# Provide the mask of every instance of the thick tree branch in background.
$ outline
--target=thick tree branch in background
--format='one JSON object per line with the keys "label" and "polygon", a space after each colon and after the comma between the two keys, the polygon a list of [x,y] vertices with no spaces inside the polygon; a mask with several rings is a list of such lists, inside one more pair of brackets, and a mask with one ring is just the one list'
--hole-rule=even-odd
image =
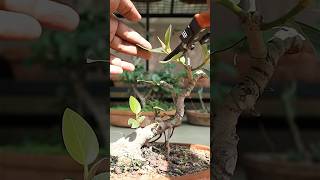
{"label": "thick tree branch in background", "polygon": [[213,174],[213,179],[218,180],[230,180],[235,170],[237,159],[237,146],[239,138],[236,132],[236,126],[239,117],[243,111],[253,109],[257,100],[261,95],[266,86],[270,80],[276,68],[279,58],[285,54],[289,50],[295,49],[297,51],[301,49],[303,44],[301,36],[294,29],[284,29],[275,34],[273,39],[268,43],[266,48],[263,41],[260,29],[261,17],[255,14],[248,14],[243,21],[250,49],[251,57],[251,66],[248,72],[244,75],[239,83],[234,87],[226,98],[223,104],[219,107],[214,108],[212,119],[213,124],[213,137],[212,141],[213,153]]}
{"label": "thick tree branch in background", "polygon": [[262,24],[261,26],[261,30],[267,30],[277,26],[280,26],[284,24],[289,20],[291,19],[302,11],[308,6],[311,4],[312,0],[299,0],[299,1],[296,6],[295,6],[287,13],[281,17],[271,22]]}
{"label": "thick tree branch in background", "polygon": [[[271,22],[261,24],[261,30],[266,30],[270,29],[274,27],[280,26],[284,24],[302,11],[311,4],[312,0],[299,0],[299,1],[292,9],[282,16]],[[245,12],[240,7],[230,0],[216,0],[217,3],[222,5],[233,12],[234,13],[240,18],[245,17]]]}

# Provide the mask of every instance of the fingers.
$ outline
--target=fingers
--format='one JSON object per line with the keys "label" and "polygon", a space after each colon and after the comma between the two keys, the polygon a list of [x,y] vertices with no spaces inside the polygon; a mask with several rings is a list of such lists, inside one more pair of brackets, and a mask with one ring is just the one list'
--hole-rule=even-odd
{"label": "fingers", "polygon": [[71,8],[65,5],[55,2],[47,0],[23,0],[25,1],[17,0],[6,0],[2,2],[2,3],[0,8],[4,10],[13,11],[19,13],[23,13],[31,16],[38,20],[42,24],[46,26],[51,28],[69,31],[73,30],[78,26],[79,22],[79,17],[77,13]]}
{"label": "fingers", "polygon": [[139,21],[141,18],[141,16],[135,7],[133,3],[129,0],[110,0],[110,13],[118,12],[123,16],[129,20],[134,21]]}
{"label": "fingers", "polygon": [[113,65],[110,65],[110,74],[122,74],[123,73],[123,69],[121,67]]}
{"label": "fingers", "polygon": [[151,57],[151,53],[147,51],[136,46],[136,44],[138,44],[147,48],[152,48],[151,44],[142,37],[142,36],[132,29],[128,27],[124,24],[112,16],[111,15],[110,22],[110,46],[111,48],[120,52],[125,53],[131,55],[138,56],[143,58],[148,59]]}
{"label": "fingers", "polygon": [[111,55],[110,60],[110,73],[113,74],[120,74],[124,71],[122,70],[130,71],[134,71],[135,68],[133,64],[125,61],[123,61],[119,58],[115,57],[116,56]]}
{"label": "fingers", "polygon": [[110,44],[110,47],[115,50],[129,55],[138,56],[145,59],[150,59],[151,57],[151,53],[138,47],[137,46],[127,42],[120,38],[121,37],[115,36]]}
{"label": "fingers", "polygon": [[118,27],[116,34],[121,38],[125,40],[130,43],[134,44],[138,44],[148,49],[151,49],[152,47],[150,43],[146,40],[138,33],[124,24],[125,23],[119,22]]}
{"label": "fingers", "polygon": [[20,14],[12,12],[8,12],[0,10],[0,22],[3,26],[0,26],[0,39],[3,40],[30,40],[38,38],[41,34],[41,26],[38,21],[31,17],[23,14]]}

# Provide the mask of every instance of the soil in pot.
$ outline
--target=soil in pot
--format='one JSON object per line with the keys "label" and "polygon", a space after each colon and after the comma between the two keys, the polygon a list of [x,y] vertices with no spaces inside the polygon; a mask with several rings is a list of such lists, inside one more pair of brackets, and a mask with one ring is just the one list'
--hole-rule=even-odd
{"label": "soil in pot", "polygon": [[301,161],[293,161],[288,160],[287,156],[278,154],[259,154],[246,154],[242,160],[246,173],[248,180],[320,180],[320,163],[309,163]]}
{"label": "soil in pot", "polygon": [[210,113],[204,112],[200,110],[188,110],[186,111],[187,121],[190,123],[195,125],[206,126],[210,126]]}
{"label": "soil in pot", "polygon": [[114,157],[111,158],[111,165],[110,169],[111,175],[111,179],[125,179],[129,180],[140,179],[146,179],[162,180],[166,179],[187,180],[195,179],[204,180],[210,180],[210,148],[206,146],[200,145],[176,144],[170,144],[171,149],[168,161],[166,158],[166,151],[164,145],[160,143],[154,143],[151,145],[147,145],[142,148],[142,155],[145,160],[135,160],[126,162],[125,158],[121,158],[121,161]]}

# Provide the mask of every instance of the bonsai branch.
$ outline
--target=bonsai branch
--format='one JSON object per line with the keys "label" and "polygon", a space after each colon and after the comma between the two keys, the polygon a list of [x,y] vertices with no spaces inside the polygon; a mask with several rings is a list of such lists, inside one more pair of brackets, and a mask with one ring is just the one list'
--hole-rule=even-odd
{"label": "bonsai branch", "polygon": [[293,49],[297,52],[302,49],[303,42],[300,34],[297,33],[294,29],[288,28],[283,29],[276,33],[271,41],[270,40],[266,46],[263,42],[260,28],[261,18],[255,14],[248,14],[244,22],[244,23],[248,41],[250,47],[251,61],[251,66],[247,74],[244,75],[242,79],[231,91],[226,98],[224,103],[219,107],[214,108],[213,116],[212,117],[214,122],[212,143],[214,152],[213,157],[213,175],[215,180],[229,180],[232,176],[236,167],[237,157],[237,146],[239,139],[236,132],[236,126],[239,117],[243,111],[253,109],[257,100],[261,95],[272,76],[278,63],[279,58],[289,51]]}
{"label": "bonsai branch", "polygon": [[146,106],[146,100],[145,96],[141,93],[139,91],[137,86],[135,85],[137,84],[132,84],[131,86],[134,92],[134,93],[138,98],[139,99],[141,104],[143,108]]}

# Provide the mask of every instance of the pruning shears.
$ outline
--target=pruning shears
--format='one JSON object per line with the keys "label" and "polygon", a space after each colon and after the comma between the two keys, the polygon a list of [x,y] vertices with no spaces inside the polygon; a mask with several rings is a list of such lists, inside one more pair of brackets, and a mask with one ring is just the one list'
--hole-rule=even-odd
{"label": "pruning shears", "polygon": [[182,32],[180,36],[181,42],[172,52],[165,57],[163,61],[168,61],[176,55],[180,53],[183,55],[189,50],[190,50],[194,49],[196,41],[197,42],[201,43],[199,44],[204,44],[209,42],[210,38],[210,13],[208,12],[205,12],[201,13],[195,14],[192,20],[185,30]]}

